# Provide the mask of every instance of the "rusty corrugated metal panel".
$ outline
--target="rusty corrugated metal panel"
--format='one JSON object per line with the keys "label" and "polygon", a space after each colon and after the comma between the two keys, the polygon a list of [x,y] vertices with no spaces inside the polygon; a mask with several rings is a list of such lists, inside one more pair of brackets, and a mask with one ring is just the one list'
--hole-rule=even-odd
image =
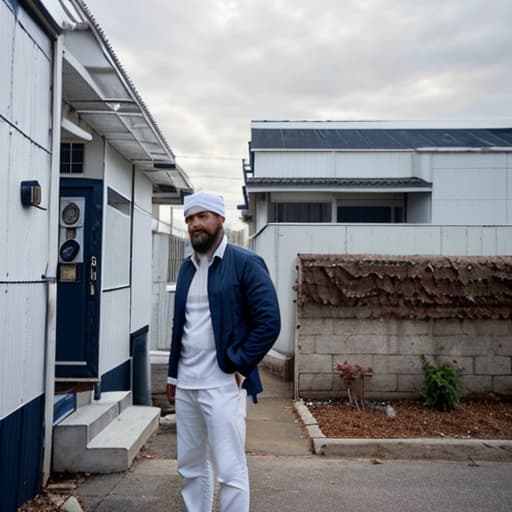
{"label": "rusty corrugated metal panel", "polygon": [[483,319],[512,318],[512,256],[492,257],[399,256],[363,255],[299,255],[300,281],[297,288],[299,306],[318,305],[333,307],[344,317],[373,318],[464,318]]}

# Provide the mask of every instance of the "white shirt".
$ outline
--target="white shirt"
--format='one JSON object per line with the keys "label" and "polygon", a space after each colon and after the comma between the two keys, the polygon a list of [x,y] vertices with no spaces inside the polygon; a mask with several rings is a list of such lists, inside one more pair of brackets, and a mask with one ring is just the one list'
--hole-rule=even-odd
{"label": "white shirt", "polygon": [[227,244],[225,235],[209,262],[206,255],[195,253],[191,259],[196,268],[196,272],[191,282],[187,297],[185,308],[185,323],[182,338],[181,349],[178,367],[178,379],[168,378],[168,383],[175,384],[182,389],[202,389],[220,387],[233,382],[233,375],[223,372],[218,365],[214,335],[211,319],[208,295],[208,270],[215,257],[222,258]]}

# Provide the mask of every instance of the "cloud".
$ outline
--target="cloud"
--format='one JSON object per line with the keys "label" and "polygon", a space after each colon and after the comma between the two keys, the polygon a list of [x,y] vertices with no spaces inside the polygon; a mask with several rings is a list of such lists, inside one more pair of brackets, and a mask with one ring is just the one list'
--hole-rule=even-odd
{"label": "cloud", "polygon": [[512,118],[512,71],[510,63],[512,4],[509,0],[432,0],[428,2],[405,0],[317,0],[190,0],[186,2],[118,0],[86,0],[179,158],[197,188],[218,188],[225,193],[232,211],[227,221],[236,222],[235,204],[242,201],[241,159],[247,156],[251,119],[416,119],[449,118],[453,119]]}

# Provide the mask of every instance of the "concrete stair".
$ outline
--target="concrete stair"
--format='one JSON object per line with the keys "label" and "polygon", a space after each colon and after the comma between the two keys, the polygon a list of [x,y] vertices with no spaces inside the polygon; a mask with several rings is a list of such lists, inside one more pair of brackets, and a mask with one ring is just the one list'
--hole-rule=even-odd
{"label": "concrete stair", "polygon": [[53,470],[57,472],[71,472],[110,473],[124,471],[128,469],[139,450],[152,434],[158,429],[160,413],[160,408],[132,405],[132,393],[128,392],[103,392],[101,399],[81,407],[54,427],[53,440]]}

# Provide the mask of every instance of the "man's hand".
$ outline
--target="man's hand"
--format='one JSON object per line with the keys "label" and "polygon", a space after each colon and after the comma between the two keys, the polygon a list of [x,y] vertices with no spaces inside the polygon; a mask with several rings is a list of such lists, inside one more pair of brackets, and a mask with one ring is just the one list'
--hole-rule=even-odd
{"label": "man's hand", "polygon": [[243,382],[245,381],[246,377],[244,377],[241,373],[237,372],[235,372],[235,377],[238,388],[238,389],[242,389]]}
{"label": "man's hand", "polygon": [[175,405],[176,386],[173,384],[167,384],[166,392],[169,403],[173,405],[174,403]]}

